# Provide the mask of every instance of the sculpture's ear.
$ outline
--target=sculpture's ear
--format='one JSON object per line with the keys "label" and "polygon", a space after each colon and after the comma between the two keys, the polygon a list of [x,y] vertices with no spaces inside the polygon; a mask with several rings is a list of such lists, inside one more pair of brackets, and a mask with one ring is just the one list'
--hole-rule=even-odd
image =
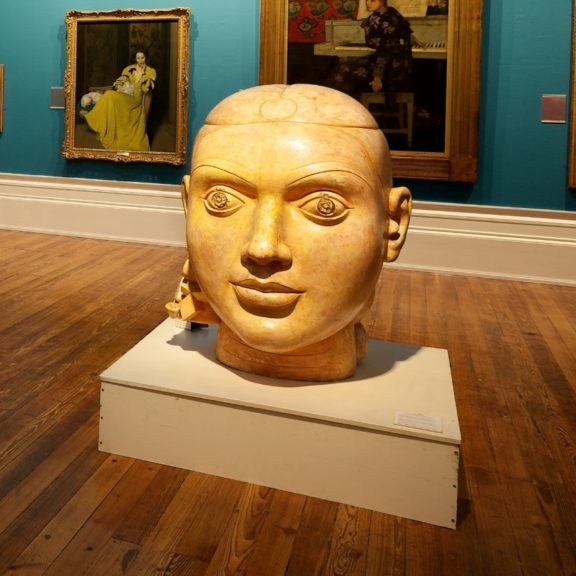
{"label": "sculpture's ear", "polygon": [[391,262],[397,259],[406,238],[412,206],[412,200],[410,191],[405,187],[398,187],[390,189],[388,204],[388,212],[387,243],[385,259],[386,262]]}
{"label": "sculpture's ear", "polygon": [[191,176],[187,175],[183,177],[181,188],[181,194],[185,215],[187,216],[188,199],[189,193],[190,177]]}

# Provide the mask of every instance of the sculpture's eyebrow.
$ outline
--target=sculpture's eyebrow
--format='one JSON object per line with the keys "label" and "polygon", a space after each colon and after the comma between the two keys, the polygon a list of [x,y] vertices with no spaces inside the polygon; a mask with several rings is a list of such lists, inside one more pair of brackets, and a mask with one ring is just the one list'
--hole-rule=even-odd
{"label": "sculpture's eyebrow", "polygon": [[287,184],[287,186],[291,186],[300,183],[300,181],[318,176],[321,176],[327,173],[342,172],[349,174],[360,179],[369,186],[373,186],[361,172],[350,167],[349,165],[336,162],[322,162],[304,166],[291,172],[291,179]]}
{"label": "sculpture's eyebrow", "polygon": [[209,161],[211,160],[206,160],[195,166],[191,173],[194,174],[197,170],[204,169],[216,170],[234,178],[236,180],[240,181],[247,186],[251,188],[256,188],[256,184],[249,179],[249,172],[240,166],[230,162],[219,160]]}

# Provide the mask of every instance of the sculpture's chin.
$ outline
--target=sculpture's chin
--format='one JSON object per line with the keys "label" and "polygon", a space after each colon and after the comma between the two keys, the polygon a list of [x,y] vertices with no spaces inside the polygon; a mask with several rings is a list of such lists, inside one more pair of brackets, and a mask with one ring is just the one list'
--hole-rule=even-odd
{"label": "sculpture's chin", "polygon": [[219,316],[230,332],[234,334],[234,338],[252,349],[273,354],[289,354],[317,344],[332,337],[348,327],[360,321],[368,311],[373,299],[373,292],[352,303],[343,302],[332,306],[310,305],[310,300],[306,300],[306,295],[280,301],[277,307],[268,306],[260,308],[253,306],[248,309],[240,302],[233,306],[225,307],[219,312]]}
{"label": "sculpture's chin", "polygon": [[329,381],[343,379],[354,373],[359,355],[359,349],[357,345],[357,331],[352,323],[333,335],[321,341],[295,348],[280,349],[277,342],[270,349],[256,348],[241,339],[225,324],[220,324],[216,349],[216,358],[224,364],[236,369],[269,377],[313,381]]}
{"label": "sculpture's chin", "polygon": [[345,327],[341,323],[335,327],[322,327],[312,332],[309,325],[303,328],[293,322],[286,322],[284,318],[274,318],[269,316],[264,318],[260,318],[248,327],[244,325],[240,327],[227,323],[227,327],[237,340],[253,350],[274,354],[290,354],[315,345],[337,333]]}

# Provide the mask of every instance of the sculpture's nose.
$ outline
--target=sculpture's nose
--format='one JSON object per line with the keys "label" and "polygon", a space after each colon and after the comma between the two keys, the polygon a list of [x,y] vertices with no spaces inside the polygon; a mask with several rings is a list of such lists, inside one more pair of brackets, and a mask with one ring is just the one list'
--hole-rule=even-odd
{"label": "sculpture's nose", "polygon": [[260,201],[254,213],[251,233],[242,251],[242,262],[246,267],[255,266],[273,268],[273,271],[289,268],[292,262],[292,257],[290,249],[283,241],[282,218],[283,204],[282,200],[271,196]]}

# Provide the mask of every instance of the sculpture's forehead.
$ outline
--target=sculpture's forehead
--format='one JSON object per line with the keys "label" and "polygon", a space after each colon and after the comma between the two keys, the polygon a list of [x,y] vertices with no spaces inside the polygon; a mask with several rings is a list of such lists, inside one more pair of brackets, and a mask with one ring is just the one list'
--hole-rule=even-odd
{"label": "sculpture's forehead", "polygon": [[281,122],[317,124],[326,126],[363,128],[377,130],[378,127],[372,115],[358,102],[344,93],[319,86],[297,85],[265,85],[246,89],[226,98],[211,111],[206,120],[206,125],[234,125]]}
{"label": "sculpture's forehead", "polygon": [[[372,157],[367,152],[366,143],[358,136],[357,131],[366,132],[365,130],[296,123],[262,123],[245,125],[215,125],[204,126],[197,136],[192,157],[192,169],[205,164],[216,166],[231,162],[237,165],[241,165],[250,172],[259,173],[263,170],[270,175],[306,168],[313,170],[317,163],[338,165],[342,169],[347,169],[370,181],[378,175],[378,170]],[[372,144],[371,149],[377,148],[377,142]]]}

